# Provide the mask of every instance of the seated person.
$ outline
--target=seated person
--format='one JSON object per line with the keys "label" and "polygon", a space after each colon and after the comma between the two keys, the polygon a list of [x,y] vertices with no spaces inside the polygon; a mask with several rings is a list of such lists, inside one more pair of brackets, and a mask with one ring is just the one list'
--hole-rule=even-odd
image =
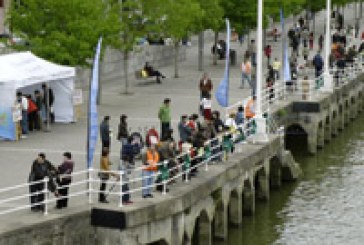
{"label": "seated person", "polygon": [[155,76],[157,80],[156,79],[157,83],[161,83],[160,77],[165,78],[165,77],[160,71],[156,70],[147,62],[146,62],[144,67],[143,69],[147,72],[148,76],[152,77]]}

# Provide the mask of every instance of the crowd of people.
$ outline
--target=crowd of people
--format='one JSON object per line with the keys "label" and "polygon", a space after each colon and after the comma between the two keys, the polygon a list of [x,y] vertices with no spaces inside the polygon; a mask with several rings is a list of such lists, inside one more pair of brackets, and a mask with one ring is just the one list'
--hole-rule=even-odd
{"label": "crowd of people", "polygon": [[14,104],[13,111],[14,118],[13,118],[16,123],[16,134],[17,138],[27,138],[29,132],[31,132],[35,130],[39,131],[43,129],[43,128],[49,117],[50,122],[53,123],[55,119],[53,108],[55,97],[52,89],[46,84],[42,84],[42,90],[35,90],[33,95],[29,94],[24,94],[19,90],[16,95],[16,100]]}
{"label": "crowd of people", "polygon": [[[110,116],[105,116],[100,126],[100,132],[102,144],[102,157],[100,163],[100,168],[103,173],[99,175],[101,182],[99,196],[99,202],[108,204],[106,186],[107,182],[111,177],[118,181],[121,177],[123,181],[122,190],[124,192],[122,198],[123,205],[132,204],[128,181],[131,170],[135,168],[136,157],[139,155],[142,163],[142,198],[153,198],[152,187],[156,182],[156,189],[161,192],[163,189],[162,180],[167,181],[168,187],[177,181],[173,178],[178,174],[180,167],[185,168],[186,161],[189,162],[189,174],[185,174],[182,178],[190,178],[195,176],[199,173],[196,165],[203,161],[205,147],[207,143],[212,147],[220,144],[225,133],[236,133],[243,134],[244,132],[239,126],[244,124],[249,119],[254,117],[255,113],[255,96],[247,103],[246,107],[240,106],[236,112],[231,114],[225,122],[221,119],[219,111],[212,110],[212,105],[211,101],[213,86],[212,82],[207,73],[204,73],[199,83],[200,97],[200,114],[194,113],[190,115],[185,114],[181,115],[180,120],[177,127],[178,131],[179,141],[174,136],[174,132],[171,126],[171,106],[172,102],[170,98],[165,98],[159,109],[158,116],[160,123],[160,132],[154,126],[148,130],[144,136],[137,132],[129,132],[127,119],[127,115],[121,114],[116,137],[120,144],[120,162],[118,168],[120,174],[111,171],[109,156],[111,145],[111,141]],[[212,150],[212,155],[223,151],[222,147],[217,147]],[[212,160],[221,160],[221,157],[216,156]]]}

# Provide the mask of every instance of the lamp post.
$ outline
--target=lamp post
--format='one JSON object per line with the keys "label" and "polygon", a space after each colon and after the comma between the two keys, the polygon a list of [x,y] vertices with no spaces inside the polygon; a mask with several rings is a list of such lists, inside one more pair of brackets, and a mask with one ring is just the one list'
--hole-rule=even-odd
{"label": "lamp post", "polygon": [[267,129],[266,124],[266,120],[263,116],[262,101],[263,103],[262,88],[262,69],[263,65],[262,63],[263,59],[262,55],[263,45],[263,0],[258,0],[258,11],[257,24],[258,22],[257,31],[257,56],[256,79],[256,97],[255,120],[257,128],[256,129],[256,133],[253,138],[253,142],[259,142],[263,143],[268,141]]}
{"label": "lamp post", "polygon": [[329,58],[331,50],[331,25],[330,27],[331,21],[331,0],[327,0],[326,3],[326,17],[325,44],[325,49],[324,70],[323,76],[324,80],[324,85],[322,89],[322,91],[327,92],[333,92],[333,80],[331,75],[329,71]]}

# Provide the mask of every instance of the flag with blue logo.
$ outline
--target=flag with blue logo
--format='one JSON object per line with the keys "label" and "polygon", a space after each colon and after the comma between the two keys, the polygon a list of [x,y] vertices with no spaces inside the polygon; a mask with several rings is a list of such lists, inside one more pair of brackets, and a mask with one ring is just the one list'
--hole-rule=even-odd
{"label": "flag with blue logo", "polygon": [[230,23],[228,19],[226,19],[227,32],[226,41],[226,59],[224,76],[218,87],[216,92],[215,95],[218,102],[221,106],[226,107],[229,105],[229,74],[230,48],[230,44],[231,34],[230,27]]}
{"label": "flag with blue logo", "polygon": [[[283,57],[283,77],[284,81],[289,81],[291,80],[291,76],[289,60],[288,55],[288,48],[286,40],[284,44]],[[280,19],[282,28],[282,35],[286,35],[283,32],[285,29],[285,25],[283,11],[281,8],[280,13]]]}
{"label": "flag with blue logo", "polygon": [[97,44],[96,53],[94,59],[92,72],[92,76],[90,84],[89,98],[88,125],[87,149],[87,167],[92,169],[94,153],[97,142],[98,134],[98,118],[97,101],[99,81],[99,69],[100,55],[102,42],[102,38],[101,36]]}

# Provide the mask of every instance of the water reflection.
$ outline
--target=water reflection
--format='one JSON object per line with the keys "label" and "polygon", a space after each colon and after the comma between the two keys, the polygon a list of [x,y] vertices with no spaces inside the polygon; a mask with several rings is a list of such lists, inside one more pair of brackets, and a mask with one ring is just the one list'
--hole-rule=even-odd
{"label": "water reflection", "polygon": [[286,245],[315,244],[321,245],[330,244],[342,244],[355,245],[364,244],[364,195],[362,195],[364,184],[364,118],[363,116],[348,127],[345,131],[327,145],[324,150],[320,151],[314,156],[306,156],[300,152],[296,156],[304,171],[304,177],[295,184],[285,184],[282,189],[272,192],[269,204],[257,203],[256,213],[255,217],[244,217],[242,228],[232,228],[229,232],[229,238],[228,242],[217,244],[243,245],[288,244]]}

